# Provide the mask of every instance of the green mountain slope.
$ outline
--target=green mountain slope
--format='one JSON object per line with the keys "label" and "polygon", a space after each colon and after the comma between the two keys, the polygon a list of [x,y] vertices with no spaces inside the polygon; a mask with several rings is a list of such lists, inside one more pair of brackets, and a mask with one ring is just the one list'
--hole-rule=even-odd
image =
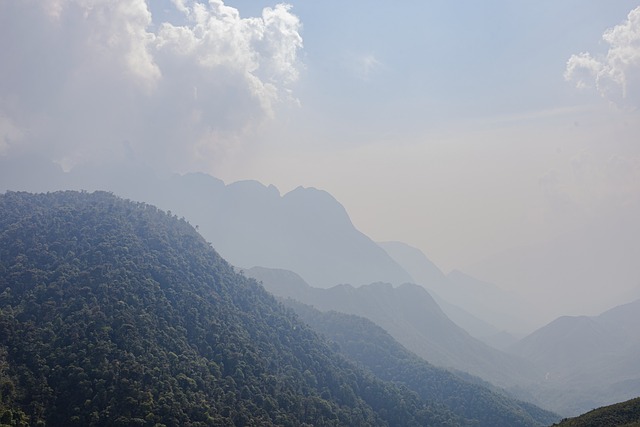
{"label": "green mountain slope", "polygon": [[374,378],[342,358],[257,283],[238,274],[186,222],[146,204],[125,201],[107,193],[66,192],[36,195],[10,192],[0,196],[0,424],[19,425],[82,426],[252,426],[463,425],[467,423],[437,403],[429,404],[408,390]]}
{"label": "green mountain slope", "polygon": [[558,424],[553,424],[562,427],[640,427],[640,398],[636,398],[628,401],[596,409],[577,417],[563,420]]}
{"label": "green mountain slope", "polygon": [[495,349],[474,338],[448,318],[430,295],[423,287],[408,283],[395,287],[389,284],[378,283],[357,287],[340,285],[327,289],[314,288],[305,283],[301,278],[282,270],[255,267],[247,270],[247,274],[261,281],[266,289],[278,296],[297,300],[323,311],[332,310],[367,318],[383,328],[401,344],[422,358],[437,366],[467,372],[502,387],[511,388],[541,381],[544,374],[530,362],[513,355]]}
{"label": "green mountain slope", "polygon": [[401,383],[417,393],[424,399],[444,404],[463,417],[476,420],[478,426],[499,427],[547,425],[557,420],[558,416],[527,403],[509,398],[480,385],[465,380],[450,372],[435,367],[407,350],[390,336],[386,331],[365,318],[331,311],[321,312],[310,306],[289,299],[284,302],[296,311],[304,321],[337,344],[343,354],[365,367],[381,379]]}

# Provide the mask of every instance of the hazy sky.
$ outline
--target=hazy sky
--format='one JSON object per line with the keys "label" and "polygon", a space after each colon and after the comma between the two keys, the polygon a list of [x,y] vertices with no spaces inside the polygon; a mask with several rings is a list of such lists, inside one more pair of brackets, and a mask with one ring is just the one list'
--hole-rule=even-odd
{"label": "hazy sky", "polygon": [[640,2],[627,0],[457,1],[293,1],[288,5],[252,0],[195,2],[190,0],[0,0],[0,156],[9,157],[34,152],[47,155],[67,169],[83,162],[109,157],[140,161],[177,172],[205,171],[227,182],[253,178],[286,192],[299,185],[326,189],[344,204],[356,226],[375,240],[400,240],[420,248],[444,270],[472,267],[487,257],[518,247],[542,244],[565,230],[617,221],[614,213],[637,208],[640,195]]}

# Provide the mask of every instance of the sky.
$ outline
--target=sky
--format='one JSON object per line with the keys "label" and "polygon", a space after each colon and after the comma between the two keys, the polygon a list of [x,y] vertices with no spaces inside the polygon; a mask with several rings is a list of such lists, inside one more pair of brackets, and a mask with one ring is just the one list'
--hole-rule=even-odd
{"label": "sky", "polygon": [[[228,182],[250,179],[277,186],[283,194],[300,185],[327,190],[345,206],[356,227],[376,241],[400,240],[420,249],[445,272],[459,268],[506,287],[544,297],[533,289],[566,285],[565,298],[581,290],[579,279],[553,269],[545,277],[517,276],[522,269],[514,254],[559,259],[561,250],[576,252],[607,235],[613,259],[601,267],[602,279],[587,286],[572,312],[595,311],[623,300],[640,288],[640,273],[627,263],[618,277],[620,253],[640,254],[630,241],[640,228],[631,211],[640,213],[640,6],[638,0],[490,1],[322,2],[292,1],[288,4],[251,0],[153,0],[0,0],[0,155],[6,159],[33,154],[49,158],[67,170],[84,163],[108,159],[134,161],[172,172],[207,172]],[[580,269],[589,257],[577,257],[566,265]],[[599,298],[614,289],[615,298]]]}

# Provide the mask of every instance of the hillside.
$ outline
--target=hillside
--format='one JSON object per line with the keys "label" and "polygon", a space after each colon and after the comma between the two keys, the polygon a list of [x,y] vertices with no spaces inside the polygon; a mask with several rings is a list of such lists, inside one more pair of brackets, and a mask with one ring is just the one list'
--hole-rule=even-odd
{"label": "hillside", "polygon": [[331,310],[363,317],[369,319],[386,330],[401,344],[419,356],[437,366],[457,369],[480,377],[497,385],[507,387],[535,382],[542,379],[542,373],[534,368],[532,364],[491,347],[472,337],[448,318],[425,289],[417,285],[405,284],[395,288],[388,284],[376,283],[356,288],[349,285],[341,285],[328,289],[313,288],[293,273],[261,268],[248,269],[247,274],[261,281],[266,289],[281,297],[292,298],[323,311]]}
{"label": "hillside", "polygon": [[[152,204],[186,219],[193,225],[198,225],[199,231],[208,241],[215,242],[216,250],[230,263],[241,268],[258,265],[295,271],[315,287],[330,287],[340,283],[365,284],[377,281],[384,281],[396,284],[411,281],[411,277],[381,248],[368,237],[355,228],[343,206],[327,192],[313,188],[299,187],[283,195],[273,186],[266,186],[256,181],[241,181],[228,184],[207,174],[195,173],[168,176],[156,174],[140,165],[81,165],[66,173],[45,162],[5,166],[0,159],[0,191],[17,190],[36,192],[72,189],[81,190],[108,190],[127,198]],[[28,171],[35,169],[47,175],[40,181],[30,178]]]}
{"label": "hillside", "polygon": [[591,408],[625,400],[640,394],[640,334],[638,326],[640,322],[640,300],[613,308],[597,316],[563,316],[527,336],[509,348],[510,352],[531,361],[546,372],[545,388],[538,392],[541,399],[546,399],[550,405],[563,405],[566,409],[557,406],[553,408],[569,415],[579,414]]}
{"label": "hillside", "polygon": [[560,427],[640,427],[640,398],[636,398],[631,400],[596,409],[577,417],[563,420],[559,423],[553,425]]}
{"label": "hillside", "polygon": [[0,196],[0,422],[11,425],[88,426],[131,426],[356,425],[463,425],[467,423],[442,406],[422,400],[415,393],[375,379],[333,352],[329,346],[253,280],[238,275],[188,223],[149,205],[122,200],[110,194],[66,192],[35,195],[9,192]]}
{"label": "hillside", "polygon": [[401,266],[411,275],[415,283],[425,287],[436,298],[446,302],[442,307],[449,317],[476,337],[484,341],[497,342],[496,335],[506,331],[510,334],[522,336],[532,330],[531,319],[535,317],[528,305],[516,295],[505,291],[492,284],[474,278],[458,270],[454,270],[445,275],[421,250],[400,242],[383,242],[378,244]]}
{"label": "hillside", "polygon": [[496,427],[503,427],[546,425],[557,420],[557,416],[527,403],[509,398],[498,392],[473,382],[468,381],[448,371],[436,367],[407,350],[381,328],[365,318],[333,311],[321,312],[307,305],[288,299],[284,303],[293,308],[300,317],[317,331],[325,335],[335,343],[344,355],[365,367],[381,379],[392,381],[405,385],[425,399],[443,404],[450,408],[457,414],[477,421],[477,426]]}

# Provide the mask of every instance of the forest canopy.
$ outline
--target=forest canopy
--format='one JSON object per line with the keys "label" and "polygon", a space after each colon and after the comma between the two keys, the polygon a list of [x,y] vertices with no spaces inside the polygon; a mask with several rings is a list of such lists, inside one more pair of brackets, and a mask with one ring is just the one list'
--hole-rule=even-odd
{"label": "forest canopy", "polygon": [[149,205],[123,200],[109,193],[60,192],[37,195],[9,192],[0,197],[0,422],[9,425],[139,425],[143,426],[268,425],[417,425],[466,425],[470,423],[441,405],[428,403],[409,390],[375,378],[336,354],[324,341],[254,281],[236,273],[186,221]]}

